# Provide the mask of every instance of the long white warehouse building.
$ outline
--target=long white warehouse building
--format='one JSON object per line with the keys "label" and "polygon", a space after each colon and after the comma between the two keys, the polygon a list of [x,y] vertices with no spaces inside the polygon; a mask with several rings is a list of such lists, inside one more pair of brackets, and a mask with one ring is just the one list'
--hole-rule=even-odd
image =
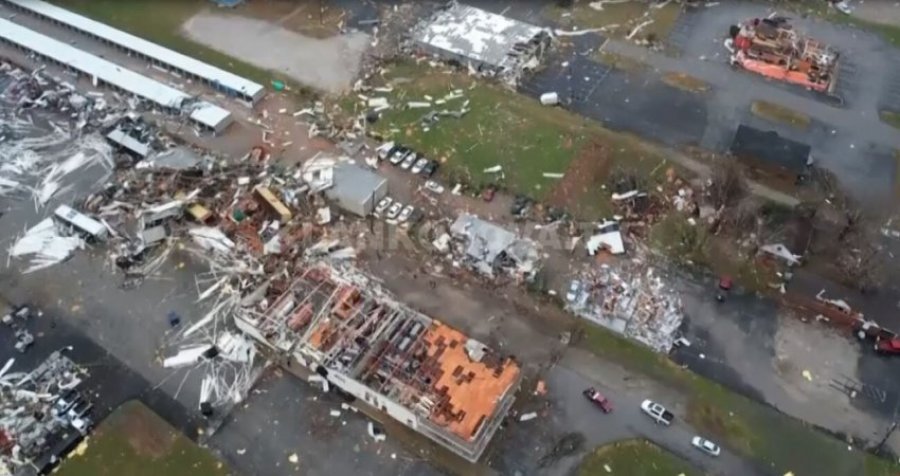
{"label": "long white warehouse building", "polygon": [[190,108],[190,119],[196,124],[218,133],[225,129],[232,121],[231,112],[204,101],[191,102],[192,98],[183,92],[94,55],[4,19],[0,19],[0,40],[28,52],[39,56],[88,76],[94,81],[117,89],[154,103],[170,113],[180,113],[185,108]]}
{"label": "long white warehouse building", "polygon": [[254,104],[265,95],[265,90],[262,85],[141,38],[57,6],[40,0],[0,0],[9,5],[25,11],[57,24],[71,28],[81,33],[125,50],[132,54],[158,65],[195,79],[200,80],[218,90],[247,102]]}

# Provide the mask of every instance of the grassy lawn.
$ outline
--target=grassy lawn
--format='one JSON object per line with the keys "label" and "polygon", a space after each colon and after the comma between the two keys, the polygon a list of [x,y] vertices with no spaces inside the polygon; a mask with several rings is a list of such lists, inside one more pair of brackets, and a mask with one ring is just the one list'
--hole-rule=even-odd
{"label": "grassy lawn", "polygon": [[699,269],[708,269],[718,276],[726,275],[731,277],[742,287],[749,290],[763,293],[771,291],[768,284],[776,281],[775,271],[764,266],[751,258],[745,257],[735,252],[735,237],[726,235],[720,236],[708,234],[706,224],[697,219],[696,225],[690,225],[685,214],[672,212],[651,227],[649,237],[651,247],[664,255],[676,263]]}
{"label": "grassy lawn", "polygon": [[666,357],[598,326],[584,323],[582,338],[578,341],[578,345],[604,358],[617,362],[625,367],[677,388],[690,397],[686,420],[700,433],[706,435],[762,467],[772,468],[772,474],[783,474],[791,470],[795,475],[874,476],[897,475],[900,465],[856,450],[848,451],[847,444],[773,409],[733,392],[718,384],[681,368]]}
{"label": "grassy lawn", "polygon": [[669,72],[664,74],[662,77],[662,81],[671,86],[693,93],[702,93],[708,91],[710,88],[709,84],[695,77],[682,73]]}
{"label": "grassy lawn", "polygon": [[786,107],[770,102],[762,100],[756,100],[751,105],[751,112],[757,116],[771,122],[786,124],[796,128],[804,130],[808,128],[811,122],[810,117]]}
{"label": "grassy lawn", "polygon": [[599,62],[609,65],[616,69],[628,72],[641,72],[648,69],[649,65],[637,59],[602,49],[599,49],[593,53],[593,57]]}
{"label": "grassy lawn", "polygon": [[601,476],[609,474],[620,476],[676,476],[682,474],[686,476],[698,475],[701,473],[687,463],[676,456],[645,440],[637,439],[623,441],[599,447],[583,459],[576,472],[577,476]]}
{"label": "grassy lawn", "polygon": [[900,129],[900,113],[893,111],[883,110],[879,112],[881,121],[895,128]]}
{"label": "grassy lawn", "polygon": [[182,0],[163,4],[154,0],[54,0],[58,5],[118,28],[247,78],[269,87],[272,80],[279,80],[287,84],[295,92],[306,95],[311,94],[310,90],[297,84],[282,74],[262,69],[183,37],[180,32],[181,25],[199,11],[212,6],[208,0]]}
{"label": "grassy lawn", "polygon": [[670,2],[662,8],[649,8],[647,2],[640,2],[636,1],[605,5],[602,10],[596,10],[590,7],[588,1],[580,1],[570,8],[561,8],[553,3],[544,9],[544,15],[567,29],[575,28],[580,29],[600,28],[607,27],[606,34],[617,37],[625,37],[637,25],[649,19],[654,21],[640,30],[633,38],[653,38],[658,40],[665,41],[675,24],[681,12],[681,6],[676,2]]}
{"label": "grassy lawn", "polygon": [[55,473],[59,476],[207,476],[223,476],[229,474],[227,468],[209,452],[190,441],[140,402],[132,401],[123,405],[104,420],[85,442],[86,448],[83,454],[74,454],[63,462]]}
{"label": "grassy lawn", "polygon": [[893,25],[869,21],[851,15],[847,15],[829,7],[827,3],[817,0],[802,0],[794,2],[786,2],[783,7],[802,14],[813,14],[833,23],[851,25],[861,29],[868,30],[880,35],[892,45],[900,47],[900,25]]}
{"label": "grassy lawn", "polygon": [[[406,144],[442,163],[441,173],[451,182],[460,180],[477,188],[490,183],[541,200],[558,196],[558,188],[570,184],[574,191],[564,199],[579,215],[590,218],[609,211],[610,192],[602,189],[610,170],[624,169],[644,177],[652,175],[661,179],[664,175],[663,156],[634,137],[610,131],[595,122],[557,107],[542,106],[538,101],[489,81],[479,80],[462,73],[430,67],[424,63],[403,62],[391,65],[382,83],[392,85],[393,91],[386,93],[371,92],[371,97],[387,97],[392,107],[384,112],[381,119],[369,127],[370,131],[385,138]],[[433,110],[459,111],[467,103],[468,112],[461,117],[445,116],[426,127],[421,119]],[[354,95],[340,100],[342,107],[353,112],[360,102]],[[434,105],[426,108],[407,108],[408,101],[428,101],[429,96]],[[461,91],[462,97],[439,104],[435,102],[455,90]],[[545,173],[566,173],[565,179],[543,177]],[[483,172],[497,165],[502,166],[503,174]]]}

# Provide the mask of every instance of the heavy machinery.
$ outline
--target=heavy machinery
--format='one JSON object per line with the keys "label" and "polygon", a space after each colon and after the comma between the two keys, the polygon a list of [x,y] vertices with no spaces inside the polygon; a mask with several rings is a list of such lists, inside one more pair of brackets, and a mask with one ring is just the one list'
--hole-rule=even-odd
{"label": "heavy machinery", "polygon": [[837,80],[839,54],[828,45],[804,35],[795,30],[788,18],[775,16],[764,18],[755,18],[731,27],[729,38],[724,45],[732,52],[730,59],[732,65],[777,80],[798,85],[819,92],[829,94],[833,93]]}

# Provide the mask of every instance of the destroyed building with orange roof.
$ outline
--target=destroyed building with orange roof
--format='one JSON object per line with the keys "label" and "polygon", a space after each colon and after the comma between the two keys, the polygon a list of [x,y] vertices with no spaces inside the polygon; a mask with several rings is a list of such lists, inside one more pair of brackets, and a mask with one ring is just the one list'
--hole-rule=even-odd
{"label": "destroyed building with orange roof", "polygon": [[399,302],[377,282],[354,268],[318,263],[307,268],[286,288],[274,285],[273,290],[260,290],[261,305],[250,307],[235,319],[239,328],[260,342],[295,359],[298,363],[326,378],[329,383],[473,462],[478,460],[513,403],[521,378],[521,368],[512,358],[503,356],[446,324],[418,312]]}

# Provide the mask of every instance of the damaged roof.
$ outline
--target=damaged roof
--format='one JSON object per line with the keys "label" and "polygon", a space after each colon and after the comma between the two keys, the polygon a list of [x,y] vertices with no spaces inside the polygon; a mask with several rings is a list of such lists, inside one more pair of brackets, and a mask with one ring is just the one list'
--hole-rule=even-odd
{"label": "damaged roof", "polygon": [[466,254],[473,259],[490,264],[494,262],[499,255],[510,247],[516,240],[515,234],[493,223],[481,219],[473,215],[463,214],[450,226],[451,233],[458,236],[465,236],[467,240]]}
{"label": "damaged roof", "polygon": [[474,7],[453,2],[451,6],[439,12],[422,28],[415,35],[415,40],[426,45],[486,64],[501,68],[509,67],[517,45],[527,43],[543,32],[542,28]]}

